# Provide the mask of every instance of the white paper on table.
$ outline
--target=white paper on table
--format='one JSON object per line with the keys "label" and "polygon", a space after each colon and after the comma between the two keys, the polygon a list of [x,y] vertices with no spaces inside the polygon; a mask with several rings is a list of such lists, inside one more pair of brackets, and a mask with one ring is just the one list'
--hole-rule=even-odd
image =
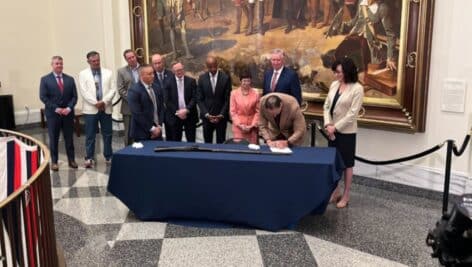
{"label": "white paper on table", "polygon": [[271,152],[276,153],[286,154],[290,154],[294,152],[288,147],[282,148],[270,147]]}
{"label": "white paper on table", "polygon": [[136,149],[140,149],[144,147],[142,143],[140,142],[134,142],[132,145],[132,147]]}

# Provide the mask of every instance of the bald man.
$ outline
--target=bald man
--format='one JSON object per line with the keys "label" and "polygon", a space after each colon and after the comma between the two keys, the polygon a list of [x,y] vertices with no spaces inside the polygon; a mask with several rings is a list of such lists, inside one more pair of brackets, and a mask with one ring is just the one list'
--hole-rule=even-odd
{"label": "bald man", "polygon": [[231,81],[228,75],[222,71],[218,69],[218,62],[216,58],[210,55],[206,60],[207,71],[198,78],[198,104],[200,111],[200,116],[203,123],[203,134],[205,143],[213,143],[213,134],[216,130],[216,143],[223,143],[226,138],[226,130],[228,118],[229,101],[229,97],[231,90]]}
{"label": "bald man", "polygon": [[154,88],[163,94],[163,90],[164,90],[166,84],[173,78],[174,78],[174,75],[171,70],[167,69],[166,68],[166,63],[165,59],[162,55],[158,54],[153,54],[151,57],[151,64],[154,70],[154,75],[153,88]]}
{"label": "bald man", "polygon": [[196,125],[198,121],[197,100],[197,87],[195,79],[185,75],[184,65],[180,62],[178,62],[172,65],[172,70],[175,76],[165,85],[164,94],[165,118],[166,136],[166,140],[173,141],[181,141],[184,128],[187,142],[195,142],[196,130]]}

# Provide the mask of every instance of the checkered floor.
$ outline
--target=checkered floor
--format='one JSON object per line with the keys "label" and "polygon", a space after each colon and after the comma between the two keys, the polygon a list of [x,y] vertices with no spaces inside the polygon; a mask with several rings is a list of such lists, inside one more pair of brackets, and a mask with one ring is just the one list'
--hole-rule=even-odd
{"label": "checkered floor", "polygon": [[[141,222],[118,200],[105,190],[109,176],[98,170],[88,170],[70,171],[53,172],[53,194],[57,234],[66,253],[67,262],[71,266],[109,265],[124,266],[147,266],[151,265],[170,266],[301,266],[353,266],[359,264],[373,266],[402,266],[402,264],[342,246],[296,231],[283,231],[275,233],[221,224],[197,222]],[[331,254],[336,253],[336,258]]]}
{"label": "checkered floor", "polygon": [[[65,162],[59,161],[60,171],[51,173],[55,218],[56,238],[63,249],[68,266],[266,266],[438,266],[437,260],[430,258],[430,250],[424,243],[427,232],[441,215],[441,202],[438,196],[429,192],[418,194],[421,190],[389,184],[362,177],[355,177],[349,208],[338,210],[332,204],[322,216],[305,216],[294,229],[274,233],[236,226],[205,222],[141,222],[117,199],[106,190],[109,168],[101,157],[97,156],[98,164],[94,169],[70,170]],[[81,165],[84,152],[84,139],[75,137],[77,161]],[[47,135],[43,129],[36,129],[27,133],[47,143]],[[115,151],[122,147],[122,139],[114,137],[113,146]],[[62,140],[60,146],[60,160],[65,160]],[[100,154],[100,136],[97,136],[97,155]]]}

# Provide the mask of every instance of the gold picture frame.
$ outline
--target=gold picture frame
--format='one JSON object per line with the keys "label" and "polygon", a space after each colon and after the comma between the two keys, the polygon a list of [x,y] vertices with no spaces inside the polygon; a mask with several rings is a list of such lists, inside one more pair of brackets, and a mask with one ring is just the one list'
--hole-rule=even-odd
{"label": "gold picture frame", "polygon": [[[309,5],[316,1],[265,0],[261,1],[242,1],[242,3],[255,3],[241,6],[240,33],[233,33],[238,23],[238,1],[222,0],[129,0],[130,12],[132,45],[142,63],[149,63],[151,54],[158,53],[184,62],[190,75],[197,76],[204,70],[204,59],[208,53],[213,53],[222,59],[224,69],[232,74],[234,85],[238,82],[238,71],[242,68],[250,68],[256,88],[264,69],[270,66],[267,56],[273,48],[283,48],[288,55],[289,64],[298,71],[302,82],[303,98],[306,103],[305,115],[311,119],[322,119],[322,107],[332,75],[329,66],[330,57],[339,58],[341,54],[356,57],[360,65],[361,81],[365,87],[364,109],[358,120],[361,126],[381,129],[411,132],[424,132],[425,126],[434,6],[434,0],[345,0],[343,6],[336,6],[328,0],[319,0],[321,7],[318,11]],[[354,31],[357,24],[348,29],[349,22],[358,20],[358,15],[368,9],[379,16],[378,21],[387,34],[378,32],[368,22],[363,25],[364,31]],[[308,20],[309,24],[297,25],[297,20],[291,31],[286,33],[289,21],[279,14],[291,9],[285,4],[298,5],[297,19],[302,22]],[[374,33],[376,43],[372,43],[366,32],[369,27]],[[262,28],[257,28],[259,12],[263,12]],[[249,24],[252,11],[253,29],[245,29],[244,24]],[[387,68],[391,56],[395,65],[395,70]],[[373,44],[378,45],[380,54],[373,54]],[[369,3],[367,9],[361,9],[361,1]],[[379,55],[378,65],[372,57]],[[320,26],[326,17],[329,22]],[[385,21],[392,20],[390,27]],[[264,36],[260,33],[263,28]]]}

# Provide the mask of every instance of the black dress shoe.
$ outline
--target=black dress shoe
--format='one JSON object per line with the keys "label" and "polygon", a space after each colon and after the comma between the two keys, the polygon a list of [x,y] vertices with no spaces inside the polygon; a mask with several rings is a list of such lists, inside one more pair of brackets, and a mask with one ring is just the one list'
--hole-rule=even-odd
{"label": "black dress shoe", "polygon": [[51,166],[51,170],[54,171],[58,171],[59,169],[58,164],[56,163],[52,163]]}
{"label": "black dress shoe", "polygon": [[284,34],[287,34],[291,32],[292,28],[292,26],[290,25],[288,26],[287,27],[284,32],[286,33]]}
{"label": "black dress shoe", "polygon": [[69,164],[69,167],[76,169],[78,168],[78,164],[74,161],[69,161],[68,166]]}

